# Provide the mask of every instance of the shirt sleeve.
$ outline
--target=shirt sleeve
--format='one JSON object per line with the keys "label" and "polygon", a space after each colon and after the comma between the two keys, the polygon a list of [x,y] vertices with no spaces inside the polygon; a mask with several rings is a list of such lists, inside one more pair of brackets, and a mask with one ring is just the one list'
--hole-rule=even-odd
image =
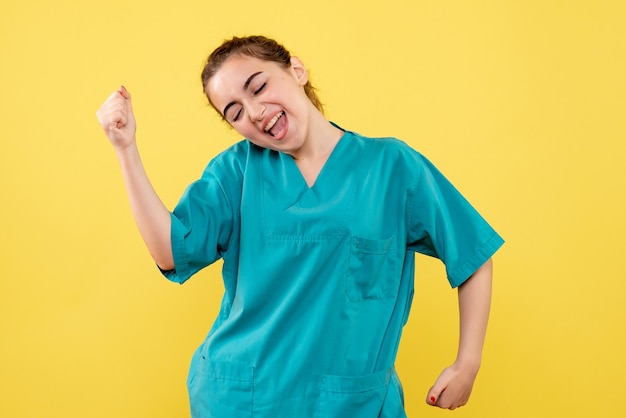
{"label": "shirt sleeve", "polygon": [[167,271],[160,270],[169,280],[182,284],[194,274],[222,257],[223,253],[228,250],[232,243],[233,231],[237,221],[238,207],[235,203],[237,192],[241,188],[237,186],[237,175],[232,164],[225,164],[223,154],[213,160],[208,166],[200,179],[189,185],[171,214],[171,240],[175,269]]}
{"label": "shirt sleeve", "polygon": [[408,249],[438,258],[445,264],[447,277],[452,287],[457,287],[466,280],[500,248],[504,241],[499,235],[430,161],[420,154],[417,154],[417,184],[409,194],[408,205]]}

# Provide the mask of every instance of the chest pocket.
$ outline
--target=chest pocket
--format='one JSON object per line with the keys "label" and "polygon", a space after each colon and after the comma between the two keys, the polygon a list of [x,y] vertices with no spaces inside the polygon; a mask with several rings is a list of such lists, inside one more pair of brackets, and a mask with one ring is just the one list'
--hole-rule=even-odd
{"label": "chest pocket", "polygon": [[346,295],[352,301],[381,300],[393,298],[397,292],[397,283],[398,279],[396,256],[397,251],[396,236],[384,239],[375,240],[352,236],[350,244],[350,252],[346,282]]}

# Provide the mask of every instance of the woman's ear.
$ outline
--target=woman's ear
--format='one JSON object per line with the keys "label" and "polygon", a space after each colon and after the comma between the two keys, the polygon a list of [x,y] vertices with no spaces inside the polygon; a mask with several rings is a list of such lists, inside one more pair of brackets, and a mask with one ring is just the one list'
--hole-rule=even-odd
{"label": "woman's ear", "polygon": [[305,66],[299,58],[295,57],[291,57],[291,68],[292,72],[298,83],[300,85],[304,86],[308,81],[308,73]]}

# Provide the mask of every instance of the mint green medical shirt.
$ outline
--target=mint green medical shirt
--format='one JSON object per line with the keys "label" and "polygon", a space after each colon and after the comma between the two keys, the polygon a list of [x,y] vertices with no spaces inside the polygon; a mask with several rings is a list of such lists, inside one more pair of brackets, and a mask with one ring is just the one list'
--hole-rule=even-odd
{"label": "mint green medical shirt", "polygon": [[207,337],[193,356],[188,382],[192,416],[206,418],[240,418],[325,417],[334,418],[405,417],[402,389],[393,367],[403,327],[408,317],[413,293],[415,251],[442,259],[452,288],[458,286],[491,257],[504,241],[427,159],[401,141],[391,138],[367,138],[347,130],[327,161],[313,186],[309,188],[291,156],[255,146],[244,139],[212,160],[199,180],[189,186],[172,214],[171,237],[176,270],[163,272],[170,280],[181,283],[206,266],[222,258],[225,291],[219,314]]}

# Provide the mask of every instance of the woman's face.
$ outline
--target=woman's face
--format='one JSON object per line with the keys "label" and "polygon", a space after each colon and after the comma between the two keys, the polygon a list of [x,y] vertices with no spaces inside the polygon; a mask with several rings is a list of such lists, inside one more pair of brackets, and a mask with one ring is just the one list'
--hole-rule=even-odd
{"label": "woman's face", "polygon": [[276,63],[242,55],[234,55],[226,60],[209,81],[206,88],[206,92],[212,103],[236,131],[256,145],[294,155],[302,146],[307,137],[309,122],[309,114],[313,106],[303,89],[308,79],[306,70],[300,61],[294,57],[290,67],[285,68]]}

